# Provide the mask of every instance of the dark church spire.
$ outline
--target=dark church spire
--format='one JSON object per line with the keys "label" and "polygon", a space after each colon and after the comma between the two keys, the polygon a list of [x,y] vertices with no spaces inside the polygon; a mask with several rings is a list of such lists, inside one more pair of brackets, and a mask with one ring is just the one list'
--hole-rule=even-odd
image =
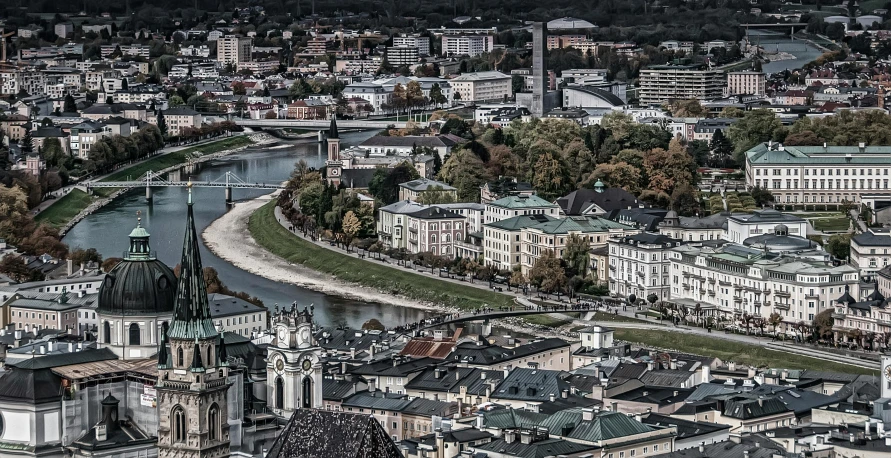
{"label": "dark church spire", "polygon": [[331,139],[337,139],[339,138],[339,134],[337,126],[335,117],[332,117],[329,129],[328,138]]}
{"label": "dark church spire", "polygon": [[187,224],[180,268],[176,298],[172,323],[169,330],[169,339],[207,339],[218,336],[211,319],[199,250],[200,243],[198,239],[194,221],[191,181],[188,188]]}

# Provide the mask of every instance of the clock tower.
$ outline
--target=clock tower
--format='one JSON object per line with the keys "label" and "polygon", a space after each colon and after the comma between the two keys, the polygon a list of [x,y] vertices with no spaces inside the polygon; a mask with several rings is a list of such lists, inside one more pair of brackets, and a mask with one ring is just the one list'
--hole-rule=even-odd
{"label": "clock tower", "polygon": [[295,302],[289,310],[275,310],[272,329],[276,340],[268,347],[267,370],[267,404],[277,415],[290,417],[297,408],[320,408],[322,404],[322,378],[321,349],[314,340],[312,325],[313,307],[298,312]]}
{"label": "clock tower", "polygon": [[339,134],[335,118],[332,117],[327,137],[327,149],[326,172],[328,182],[338,186],[342,180],[343,162],[340,155],[340,151]]}

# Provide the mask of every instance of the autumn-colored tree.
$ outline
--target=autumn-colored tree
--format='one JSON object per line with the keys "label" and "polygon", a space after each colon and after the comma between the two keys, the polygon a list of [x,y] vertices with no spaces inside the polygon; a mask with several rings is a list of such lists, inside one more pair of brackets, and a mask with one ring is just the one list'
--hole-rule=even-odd
{"label": "autumn-colored tree", "polygon": [[107,273],[111,271],[116,265],[120,263],[123,259],[118,257],[112,257],[105,259],[102,263],[101,267],[102,271]]}
{"label": "autumn-colored tree", "polygon": [[361,230],[361,224],[359,219],[353,211],[347,211],[343,218],[342,229],[345,238],[344,242],[348,248],[352,241]]}
{"label": "autumn-colored tree", "polygon": [[599,164],[587,181],[582,184],[586,187],[593,188],[593,186],[598,179],[602,180],[608,187],[615,187],[622,188],[629,192],[636,194],[640,192],[640,179],[641,173],[639,169],[625,162],[621,162],[614,164]]}
{"label": "autumn-colored tree", "polygon": [[565,288],[567,281],[564,270],[561,265],[560,260],[556,258],[552,250],[545,250],[541,255],[534,263],[529,276],[530,283],[538,286],[539,290],[549,292],[561,292]]}
{"label": "autumn-colored tree", "polygon": [[21,256],[7,255],[0,260],[0,272],[15,281],[20,283],[26,281],[30,278],[31,274],[24,259]]}
{"label": "autumn-colored tree", "polygon": [[539,157],[535,165],[532,183],[534,187],[543,198],[548,199],[559,197],[569,190],[571,185],[567,168],[561,159],[549,153],[547,153]]}

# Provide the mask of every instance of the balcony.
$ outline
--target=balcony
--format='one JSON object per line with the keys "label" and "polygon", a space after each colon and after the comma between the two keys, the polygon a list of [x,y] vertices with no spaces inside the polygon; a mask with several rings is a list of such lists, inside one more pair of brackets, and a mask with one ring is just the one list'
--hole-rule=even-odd
{"label": "balcony", "polygon": [[409,232],[417,234],[418,233],[418,229],[415,227],[409,227]]}
{"label": "balcony", "polygon": [[689,285],[685,284],[682,286],[683,290],[688,291],[692,288]]}
{"label": "balcony", "polygon": [[710,289],[708,291],[708,295],[714,297],[716,294],[714,290]]}
{"label": "balcony", "polygon": [[778,309],[785,310],[789,310],[791,305],[792,304],[776,302],[775,304],[774,302],[774,307]]}
{"label": "balcony", "polygon": [[812,299],[817,300],[821,297],[819,295],[815,294],[805,294],[805,299]]}
{"label": "balcony", "polygon": [[738,302],[742,302],[744,300],[740,297],[734,296],[733,301],[733,302],[738,303]]}
{"label": "balcony", "polygon": [[613,265],[609,265],[609,270],[614,271],[616,271],[616,267]]}
{"label": "balcony", "polygon": [[792,296],[791,295],[789,292],[781,291],[777,291],[773,294],[779,297],[784,297],[788,298]]}

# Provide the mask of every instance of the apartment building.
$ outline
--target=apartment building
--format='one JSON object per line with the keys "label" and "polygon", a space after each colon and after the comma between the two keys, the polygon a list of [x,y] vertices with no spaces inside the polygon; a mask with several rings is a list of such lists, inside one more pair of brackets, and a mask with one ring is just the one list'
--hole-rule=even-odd
{"label": "apartment building", "polygon": [[766,76],[764,72],[746,71],[727,72],[727,95],[747,95],[764,96],[766,93]]}
{"label": "apartment building", "polygon": [[411,46],[394,46],[386,48],[386,54],[387,62],[394,67],[416,65],[419,61],[419,52],[418,48]]}
{"label": "apartment building", "polygon": [[305,51],[305,54],[318,55],[324,55],[327,50],[327,40],[323,37],[316,36],[310,39],[307,44]]}
{"label": "apartment building", "polygon": [[859,203],[864,194],[890,196],[889,171],[891,167],[891,146],[866,146],[864,142],[857,146],[784,146],[780,144],[763,143],[746,152],[746,187],[758,187],[769,190],[774,196],[777,204],[797,205],[830,204],[837,205],[845,201]]}
{"label": "apartment building", "polygon": [[641,70],[638,95],[640,105],[658,105],[674,99],[698,99],[702,100],[717,99],[723,96],[726,78],[723,72],[718,70],[704,70],[697,66],[664,65],[660,66],[652,66]]}
{"label": "apartment building", "polygon": [[[541,213],[530,213],[497,220],[483,224],[483,258],[486,264],[494,267],[499,270],[510,271],[514,265],[521,265],[521,261],[523,241],[523,230],[540,224],[555,220],[554,216]],[[488,215],[488,209],[485,214]]]}
{"label": "apartment building", "polygon": [[520,195],[510,195],[486,204],[485,216],[485,223],[491,223],[518,216],[540,214],[547,215],[553,218],[559,218],[561,209],[559,205],[545,200],[533,194],[522,194]]}
{"label": "apartment building", "polygon": [[380,85],[368,82],[356,83],[347,85],[342,92],[342,96],[347,99],[360,98],[364,100],[373,107],[375,112],[378,113],[382,111],[382,106],[392,103],[392,90],[388,90]]}
{"label": "apartment building", "polygon": [[659,234],[640,233],[633,235],[614,238],[609,241],[609,292],[620,297],[627,297],[633,294],[638,298],[645,299],[651,294],[655,294],[661,301],[669,298],[670,280],[670,270],[669,249],[679,246],[683,241]]}
{"label": "apartment building", "polygon": [[197,127],[201,126],[201,115],[197,112],[189,108],[177,107],[159,112],[164,118],[167,128],[169,136],[178,136],[184,133],[185,129]]}
{"label": "apartment building", "polygon": [[862,275],[872,275],[887,267],[891,262],[891,231],[886,228],[870,228],[867,232],[856,234],[851,238],[850,261],[851,265],[859,269]]}
{"label": "apartment building", "polygon": [[393,37],[393,47],[412,47],[416,48],[419,55],[424,56],[430,56],[430,38],[419,34],[402,34]]}
{"label": "apartment building", "polygon": [[443,56],[448,57],[467,56],[474,57],[484,53],[491,52],[494,47],[494,35],[450,35],[444,34],[441,39],[442,47],[441,47]]}
{"label": "apartment building", "polygon": [[39,293],[29,292],[24,294],[17,294],[11,297],[4,305],[9,314],[9,324],[13,325],[15,329],[37,331],[46,329],[67,330],[77,330],[77,310],[89,302],[96,300],[96,295],[69,295],[64,292],[60,294],[52,293]]}
{"label": "apartment building", "polygon": [[108,135],[102,124],[88,121],[74,126],[70,129],[70,147],[72,156],[80,158],[85,160],[89,158],[89,155],[93,145],[100,139]]}
{"label": "apartment building", "polygon": [[[605,246],[611,238],[624,236],[638,233],[639,229],[603,218],[592,216],[572,216],[564,218],[556,219],[521,229],[521,268],[524,275],[528,275],[535,263],[545,252],[550,251],[558,258],[562,257],[571,236],[576,236],[587,240],[590,248],[595,248]],[[590,260],[587,266],[591,267]]]}
{"label": "apartment building", "polygon": [[513,97],[512,84],[511,76],[497,71],[486,71],[484,72],[465,73],[449,81],[455,94],[454,98],[463,101],[477,101],[481,102],[490,101],[504,101]]}
{"label": "apartment building", "polygon": [[792,327],[799,322],[810,323],[821,311],[834,307],[835,301],[848,290],[853,297],[858,297],[860,273],[850,265],[835,266],[831,263],[792,253],[782,254],[759,248],[728,243],[720,246],[681,245],[670,250],[670,297],[672,302],[692,307],[699,306],[705,316],[719,316],[730,317],[744,313],[765,317],[777,312],[783,319],[778,331],[793,333]]}
{"label": "apartment building", "polygon": [[254,335],[267,330],[267,312],[265,308],[236,297],[215,293],[208,295],[208,302],[213,322],[219,325],[227,332],[232,332],[244,337],[250,338]]}
{"label": "apartment building", "polygon": [[380,208],[377,229],[380,241],[388,248],[403,248],[412,253],[432,252],[438,255],[452,256],[455,252],[455,243],[463,241],[467,231],[465,223],[465,216],[453,211],[435,206],[422,205],[408,200],[403,200]]}
{"label": "apartment building", "polygon": [[240,37],[232,35],[228,35],[217,39],[217,61],[224,65],[229,64],[237,64],[243,62],[251,61],[252,38],[247,37]]}

